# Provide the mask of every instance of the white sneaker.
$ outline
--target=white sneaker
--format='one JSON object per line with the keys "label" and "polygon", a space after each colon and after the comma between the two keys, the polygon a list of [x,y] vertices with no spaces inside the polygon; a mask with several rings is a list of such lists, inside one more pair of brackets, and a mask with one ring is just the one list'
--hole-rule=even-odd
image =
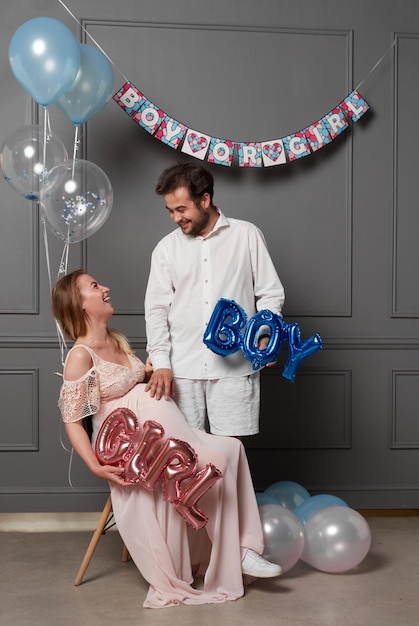
{"label": "white sneaker", "polygon": [[248,549],[242,561],[242,570],[243,574],[249,575],[254,577],[265,578],[275,577],[280,575],[283,573],[281,567],[268,561],[251,549]]}

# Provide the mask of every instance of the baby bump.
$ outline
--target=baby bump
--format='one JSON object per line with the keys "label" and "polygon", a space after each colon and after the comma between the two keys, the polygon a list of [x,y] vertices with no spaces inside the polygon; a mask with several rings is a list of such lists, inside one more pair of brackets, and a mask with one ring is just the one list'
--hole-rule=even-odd
{"label": "baby bump", "polygon": [[118,408],[128,408],[137,416],[141,429],[146,421],[155,421],[164,428],[164,438],[174,438],[188,443],[197,455],[200,469],[210,462],[224,473],[227,465],[235,466],[238,462],[242,445],[238,439],[213,435],[200,431],[191,428],[173,400],[157,400],[151,397],[149,392],[145,392],[145,384],[138,384],[121,398],[111,400],[102,405],[99,413],[95,416],[94,433],[98,432],[106,417],[114,410]]}
{"label": "baby bump", "polygon": [[94,418],[99,429],[106,417],[113,411],[119,408],[128,408],[135,414],[141,427],[143,426],[146,421],[154,421],[160,424],[164,429],[165,437],[175,437],[189,442],[192,439],[196,440],[195,432],[190,428],[182,414],[173,400],[157,400],[151,397],[149,392],[145,392],[145,383],[139,383],[122,397],[113,399],[102,403],[99,411]]}

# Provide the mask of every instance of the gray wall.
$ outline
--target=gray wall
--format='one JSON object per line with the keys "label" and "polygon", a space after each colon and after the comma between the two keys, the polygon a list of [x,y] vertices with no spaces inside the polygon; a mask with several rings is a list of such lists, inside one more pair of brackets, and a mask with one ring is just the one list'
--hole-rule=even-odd
{"label": "gray wall", "polygon": [[[2,141],[12,130],[37,121],[39,112],[13,77],[6,54],[11,36],[22,23],[36,16],[51,16],[67,24],[81,41],[92,43],[85,30],[102,46],[115,65],[115,92],[128,78],[155,103],[188,126],[217,137],[255,142],[284,136],[318,120],[357,86],[372,108],[356,125],[318,153],[287,166],[257,169],[210,166],[216,178],[216,203],[229,215],[248,219],[262,227],[287,294],[285,320],[299,322],[303,338],[319,332],[325,348],[305,361],[292,384],[281,376],[285,352],[276,367],[263,373],[261,434],[248,440],[247,449],[257,490],[282,479],[297,481],[313,493],[335,493],[357,508],[419,507],[419,383],[419,292],[416,279],[419,267],[415,114],[419,91],[419,6],[415,0],[355,0],[351,2],[316,0],[207,1],[71,0],[66,4],[84,28],[55,0],[14,1],[0,3],[0,136]],[[68,480],[70,458],[56,405],[59,386],[60,355],[49,303],[49,284],[44,242],[36,206],[25,200],[0,179],[0,477],[1,511],[94,510],[102,505],[107,489],[74,458]],[[71,245],[69,269],[82,265],[110,288],[117,311],[115,324],[127,333],[142,356],[145,344],[143,299],[151,251],[158,239],[172,228],[162,203],[153,191],[156,178],[165,165],[190,158],[163,145],[143,131],[113,101],[83,129],[80,156],[100,166],[109,175],[116,197],[108,222],[82,244]],[[49,108],[53,130],[72,152],[74,127],[53,105]],[[63,243],[49,234],[48,251],[53,282],[57,273]]]}

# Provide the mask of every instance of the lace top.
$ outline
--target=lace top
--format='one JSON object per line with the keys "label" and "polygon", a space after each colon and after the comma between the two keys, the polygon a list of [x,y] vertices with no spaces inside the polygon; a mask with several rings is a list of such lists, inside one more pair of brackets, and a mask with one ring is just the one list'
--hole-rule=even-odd
{"label": "lace top", "polygon": [[64,379],[60,392],[58,405],[60,409],[63,421],[67,423],[80,420],[90,415],[97,413],[100,407],[101,400],[107,400],[123,396],[138,383],[143,381],[145,377],[145,367],[139,358],[134,355],[127,355],[130,362],[130,367],[103,360],[90,347],[78,343],[76,347],[84,347],[92,357],[93,365],[86,374],[76,381],[68,381]]}

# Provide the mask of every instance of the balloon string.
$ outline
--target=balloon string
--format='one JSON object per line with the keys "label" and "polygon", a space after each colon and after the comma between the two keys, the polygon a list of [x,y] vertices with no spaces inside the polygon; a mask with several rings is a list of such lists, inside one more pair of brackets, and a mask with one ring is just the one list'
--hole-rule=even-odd
{"label": "balloon string", "polygon": [[59,436],[60,444],[64,451],[68,452],[66,453],[71,453],[71,448],[69,449],[66,445],[63,438],[62,433],[62,429],[64,425],[63,421],[60,418],[59,423]]}
{"label": "balloon string", "polygon": [[64,368],[65,360],[65,353],[67,349],[67,347],[65,339],[61,329],[56,319],[55,321],[56,327],[59,345],[60,346],[61,362],[61,363]]}
{"label": "balloon string", "polygon": [[[50,260],[48,240],[45,216],[42,213],[41,217],[41,221],[43,228],[44,247],[45,247],[47,269],[49,285],[49,291],[51,294],[52,288],[51,269]],[[65,339],[61,329],[57,321],[55,320],[56,327],[59,346],[60,348],[61,362],[64,367],[65,357],[65,352],[67,349],[67,347]],[[65,262],[61,261],[60,266],[60,273],[67,274],[68,255],[68,251],[66,248],[68,248],[68,244],[65,244],[65,254],[66,254]]]}
{"label": "balloon string", "polygon": [[68,261],[69,255],[69,244],[70,243],[66,242],[63,250],[62,255],[59,266],[59,271],[57,276],[57,280],[59,279],[61,274],[66,274],[67,272]]}
{"label": "balloon string", "polygon": [[123,74],[113,61],[88,31],[84,28],[82,24],[70,10],[62,0],[59,0],[59,2],[69,14],[73,18],[83,31],[93,42],[97,47],[104,55],[113,66],[118,73],[124,78],[125,82],[130,82],[127,77]]}
{"label": "balloon string", "polygon": [[43,159],[42,176],[41,180],[43,181],[43,180],[46,175],[46,147],[48,135],[47,130],[49,115],[45,106],[44,108],[44,124],[43,153]]}
{"label": "balloon string", "polygon": [[[72,490],[75,490],[75,488],[72,482],[71,475],[73,462],[74,452],[74,448],[71,448],[70,452],[70,456],[68,470],[68,482]],[[65,446],[64,449],[66,449]]]}
{"label": "balloon string", "polygon": [[[43,180],[43,176],[40,181],[39,196],[38,206],[41,216],[40,218],[43,229],[43,234],[44,244],[46,259],[48,278],[49,287],[50,293],[52,288],[51,271],[49,250],[48,239],[45,216],[43,210],[40,200],[42,190]],[[44,176],[46,171],[46,153],[47,133],[47,129],[49,129],[49,114],[46,107],[44,107],[44,130],[43,163],[42,169]]]}
{"label": "balloon string", "polygon": [[79,146],[80,141],[79,138],[79,125],[75,125],[75,132],[73,150],[73,163],[72,176],[74,179],[74,168],[75,164],[74,162],[76,159],[77,153]]}
{"label": "balloon string", "polygon": [[[66,242],[64,246],[59,266],[59,272],[58,270],[57,281],[61,275],[66,275],[67,273],[69,254],[69,243]],[[60,326],[56,320],[55,320],[57,332],[58,340],[60,348],[61,358],[61,362],[64,368],[65,358],[65,354],[67,350],[67,347],[64,335]]]}
{"label": "balloon string", "polygon": [[68,481],[71,488],[72,489],[74,490],[74,488],[71,477],[71,473],[73,460],[74,452],[74,448],[72,448],[70,454],[69,466],[68,471]]}
{"label": "balloon string", "polygon": [[[41,215],[40,219],[42,226],[48,278],[49,292],[51,295],[52,287],[52,280],[50,256],[49,250],[48,235],[45,216],[40,202],[38,202]],[[43,158],[43,172],[46,173],[46,151],[47,137],[51,135],[50,121],[49,114],[46,107],[44,109],[44,135]],[[61,362],[64,367],[65,360],[65,352],[67,349],[65,339],[57,320],[55,320],[57,334],[61,357]],[[67,271],[69,252],[69,244],[66,242],[62,255],[59,267],[58,279],[61,273],[66,275]],[[42,190],[43,179],[40,182],[40,194]]]}
{"label": "balloon string", "polygon": [[392,49],[395,45],[396,43],[396,39],[394,39],[391,45],[381,57],[375,64],[364,79],[357,85],[356,90],[357,92],[361,86],[370,76],[376,69],[381,63],[387,55]]}
{"label": "balloon string", "polygon": [[[52,134],[50,121],[49,112],[48,115],[44,116],[44,124],[46,124],[48,129],[48,133],[47,134],[48,138],[50,138]],[[47,113],[47,109],[45,106],[45,113]]]}
{"label": "balloon string", "polygon": [[43,213],[41,215],[41,221],[43,228],[43,235],[45,251],[46,255],[46,259],[48,278],[50,290],[50,292],[52,288],[51,271],[49,253],[48,239],[46,225],[45,217]]}
{"label": "balloon string", "polygon": [[[46,106],[44,109],[43,147],[42,164],[42,175],[39,181],[39,191],[38,206],[42,228],[47,269],[49,289],[50,295],[52,290],[51,266],[46,221],[41,202],[40,203],[43,182],[46,172],[46,150],[48,137],[51,137],[51,130],[49,113]],[[65,444],[62,435],[62,422],[60,419],[59,434],[60,444],[64,450],[70,454],[68,473],[68,481],[70,486],[74,491],[74,486],[71,479],[71,473],[74,453],[74,449],[69,450]],[[67,347],[64,335],[56,319],[55,323],[61,358],[61,363],[64,368],[65,362],[65,355]],[[65,243],[59,267],[58,278],[60,274],[66,274],[67,272],[69,253],[69,244]],[[77,148],[78,128],[76,126],[76,135],[74,149],[74,160]],[[57,371],[56,374],[62,377]]]}
{"label": "balloon string", "polygon": [[[46,260],[48,278],[49,292],[51,295],[52,287],[52,280],[50,256],[49,249],[48,234],[45,216],[41,202],[38,200],[38,205],[40,213],[40,219],[42,227],[42,231]],[[46,107],[44,109],[44,126],[43,167],[42,172],[46,173],[46,151],[47,137],[50,136],[50,122],[49,113]],[[66,242],[62,255],[59,267],[59,271],[57,279],[61,273],[66,274],[67,270],[69,253],[69,244]],[[63,334],[56,320],[55,319],[59,345],[60,345],[62,365],[64,363],[64,350],[67,348]],[[39,190],[40,194],[39,200],[41,196],[43,181],[41,177]]]}

